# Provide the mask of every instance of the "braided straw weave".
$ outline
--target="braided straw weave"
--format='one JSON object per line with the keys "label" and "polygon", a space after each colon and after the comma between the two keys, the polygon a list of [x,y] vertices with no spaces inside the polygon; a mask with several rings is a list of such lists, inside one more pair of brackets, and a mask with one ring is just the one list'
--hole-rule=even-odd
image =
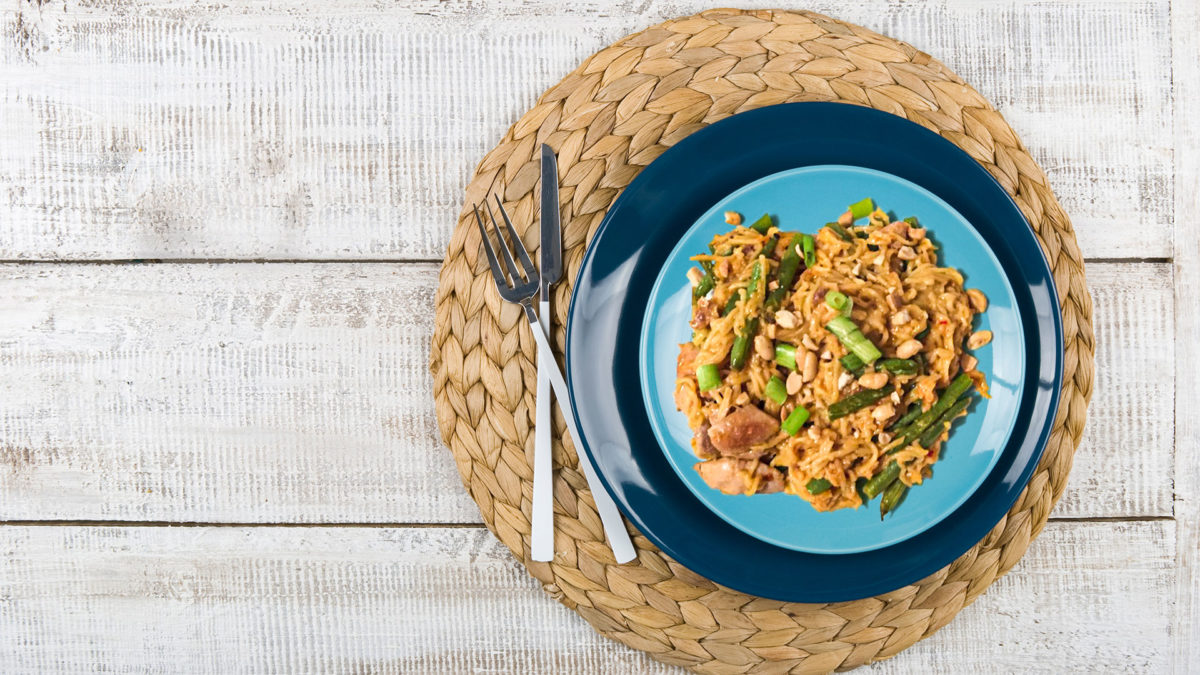
{"label": "braided straw weave", "polygon": [[[714,10],[647,29],[598,52],[542,96],[477,166],[439,278],[431,364],[439,427],[485,523],[552,595],[581,614],[598,632],[663,661],[707,673],[818,673],[854,667],[891,656],[939,629],[1020,559],[1062,493],[1083,428],[1093,382],[1092,307],[1076,237],[1045,176],[1005,120],[980,94],[926,53],[865,29],[809,12]],[[561,350],[571,286],[589,240],[619,191],[672,144],[707,124],[755,107],[812,99],[871,106],[906,118],[941,134],[978,160],[1011,194],[1036,231],[1054,271],[1064,320],[1065,358],[1062,401],[1044,457],[1017,503],[983,540],[950,565],[922,581],[876,597],[848,602],[808,605],[757,598],[722,588],[675,563],[635,531],[638,561],[616,566],[561,417],[555,416],[556,559],[549,564],[529,560],[536,346],[518,306],[501,302],[487,268],[469,206],[498,192],[531,251],[536,249],[538,145],[545,141],[558,151],[567,272],[554,297],[555,344]]]}

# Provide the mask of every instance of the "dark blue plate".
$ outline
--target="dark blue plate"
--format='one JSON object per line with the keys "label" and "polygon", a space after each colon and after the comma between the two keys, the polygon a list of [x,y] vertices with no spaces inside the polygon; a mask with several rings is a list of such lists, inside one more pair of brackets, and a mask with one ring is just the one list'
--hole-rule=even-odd
{"label": "dark blue plate", "polygon": [[[890,591],[934,573],[978,542],[1013,504],[1035,468],[1048,439],[1057,406],[1062,374],[1062,327],[1052,275],[1030,227],[1009,196],[977,162],[951,143],[908,120],[872,109],[833,103],[799,103],[762,108],[734,116],[690,135],[653,162],[620,194],[590,245],[577,279],[568,318],[566,359],[568,386],[584,438],[577,445],[592,458],[604,484],[626,516],[660,549],[690,569],[728,587],[756,595],[790,601],[825,602],[855,599]],[[1003,267],[1015,294],[1025,342],[1025,384],[1012,434],[993,470],[969,499],[943,521],[913,537],[879,549],[840,555],[806,553],[777,546],[744,533],[712,512],[681,481],[659,446],[646,413],[639,376],[640,340],[649,294],[672,249],[698,218],[727,195],[769,174],[823,163],[859,166],[896,175],[934,193],[974,225]]]}

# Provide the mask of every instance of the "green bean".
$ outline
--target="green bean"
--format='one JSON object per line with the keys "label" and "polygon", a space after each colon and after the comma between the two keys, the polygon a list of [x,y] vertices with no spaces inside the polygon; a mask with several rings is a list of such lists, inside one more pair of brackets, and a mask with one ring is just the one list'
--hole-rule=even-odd
{"label": "green bean", "polygon": [[839,237],[843,240],[848,242],[852,240],[851,236],[841,225],[836,222],[829,222],[824,226],[830,229]]}
{"label": "green bean", "polygon": [[803,251],[804,260],[806,268],[815,266],[816,262],[815,247],[815,240],[810,234],[802,234],[800,243]]}
{"label": "green bean", "polygon": [[921,446],[927,449],[933,445],[942,434],[945,431],[953,424],[954,419],[968,407],[972,400],[972,396],[968,395],[959,400],[947,410],[919,437],[918,441]]}
{"label": "green bean", "polygon": [[724,316],[729,314],[736,306],[743,296],[743,291],[738,290],[731,295],[724,308],[721,315]]}
{"label": "green bean", "polygon": [[960,374],[942,393],[932,407],[923,413],[903,431],[900,436],[888,449],[888,453],[893,453],[905,447],[918,438],[973,385],[973,381],[965,374]]}
{"label": "green bean", "polygon": [[897,432],[903,431],[904,428],[923,412],[922,407],[919,402],[913,402],[910,406],[907,412],[889,427]]}
{"label": "green bean", "polygon": [[731,295],[725,306],[722,316],[729,314],[743,298],[747,297],[755,292],[762,276],[762,261],[757,259],[753,268],[745,291],[740,291]]}
{"label": "green bean", "polygon": [[759,319],[755,317],[747,320],[742,332],[735,339],[731,349],[730,364],[733,369],[740,369],[745,365],[750,344],[758,329]]}
{"label": "green bean", "polygon": [[770,214],[764,214],[749,227],[754,230],[762,234],[766,234],[773,225],[773,220]]}
{"label": "green bean", "polygon": [[857,219],[865,217],[871,213],[874,208],[873,200],[869,197],[867,197],[849,206],[848,209],[852,218]]}
{"label": "green bean", "polygon": [[927,324],[926,328],[921,331],[914,336],[914,340],[915,339],[920,341],[927,337],[930,331],[931,327]]}
{"label": "green bean", "polygon": [[813,478],[806,484],[806,488],[809,493],[814,495],[821,494],[830,489],[831,483],[827,480],[823,478]]}
{"label": "green bean", "polygon": [[904,222],[912,226],[919,226],[918,219],[914,216],[910,216],[903,219]]}
{"label": "green bean", "polygon": [[762,251],[762,255],[768,257],[772,256],[779,239],[778,234],[775,234],[770,237],[764,245]]}
{"label": "green bean", "polygon": [[868,481],[865,477],[856,478],[855,489],[861,500],[864,504],[871,499],[865,494],[864,489],[865,486]]}
{"label": "green bean", "polygon": [[895,387],[889,384],[881,388],[873,390],[865,389],[840,400],[830,405],[828,409],[828,416],[831,421],[839,419],[873,404],[892,393]]}
{"label": "green bean", "polygon": [[892,482],[897,480],[901,472],[901,467],[897,462],[892,461],[878,474],[867,481],[863,488],[863,492],[871,499],[883,492]]}
{"label": "green bean", "polygon": [[797,250],[794,242],[790,241],[787,249],[779,265],[778,272],[778,287],[770,293],[765,303],[765,311],[772,312],[782,305],[783,301],[791,291],[801,260],[801,256]]}
{"label": "green bean", "polygon": [[917,362],[907,359],[890,358],[879,361],[876,365],[877,370],[884,370],[895,374],[906,375],[916,374],[918,370]]}
{"label": "green bean", "polygon": [[880,516],[881,520],[898,506],[904,498],[909,488],[901,481],[897,479],[884,491],[880,506]]}
{"label": "green bean", "polygon": [[715,284],[715,280],[711,272],[712,271],[706,271],[700,282],[693,290],[693,299],[698,299],[703,297],[709,293],[713,288]]}

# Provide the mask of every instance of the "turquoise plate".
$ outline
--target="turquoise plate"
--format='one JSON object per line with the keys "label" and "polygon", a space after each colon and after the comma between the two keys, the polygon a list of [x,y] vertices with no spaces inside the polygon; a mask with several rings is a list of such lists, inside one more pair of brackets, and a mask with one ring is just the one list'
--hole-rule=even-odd
{"label": "turquoise plate", "polygon": [[[818,165],[783,171],[760,179],[719,200],[687,230],[667,258],[651,291],[642,325],[640,374],[643,398],[651,426],[673,470],[702,503],[731,525],[760,540],[798,551],[828,554],[854,553],[880,548],[919,534],[951,514],[977,489],[995,465],[1009,439],[1016,420],[1026,372],[1023,330],[1014,292],[999,262],[974,227],[951,206],[924,188],[885,172],[843,165]],[[690,341],[690,286],[686,276],[691,256],[704,251],[714,235],[730,230],[723,218],[724,211],[733,209],[752,221],[766,211],[776,216],[780,229],[812,232],[866,195],[872,197],[880,207],[902,217],[915,214],[939,247],[939,263],[963,271],[966,287],[981,289],[989,299],[989,309],[977,319],[975,328],[993,331],[993,343],[975,352],[991,389],[991,399],[976,402],[967,417],[957,422],[930,479],[910,491],[902,505],[885,520],[879,519],[878,498],[864,507],[820,513],[799,497],[780,493],[750,497],[727,495],[707,486],[692,467],[698,460],[691,452],[692,433],[683,414],[675,410],[673,394],[678,343]]]}

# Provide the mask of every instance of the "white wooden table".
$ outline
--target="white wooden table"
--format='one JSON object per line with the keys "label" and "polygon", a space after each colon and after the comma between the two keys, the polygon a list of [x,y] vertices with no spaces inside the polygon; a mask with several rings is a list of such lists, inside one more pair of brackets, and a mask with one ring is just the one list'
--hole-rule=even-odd
{"label": "white wooden table", "polygon": [[[437,270],[472,166],[537,95],[589,54],[630,31],[707,6],[687,0],[527,2],[251,2],[8,0],[0,15],[0,673],[282,672],[678,672],[598,636],[577,616],[548,598],[483,526],[436,434],[427,362]],[[1094,298],[1098,353],[1092,415],[1065,497],[1020,565],[945,629],[872,672],[1187,672],[1200,667],[1200,395],[1200,301],[1200,7],[1192,0],[816,0],[806,6],[904,39],[943,60],[998,106],[1038,157],[1077,227]]]}

